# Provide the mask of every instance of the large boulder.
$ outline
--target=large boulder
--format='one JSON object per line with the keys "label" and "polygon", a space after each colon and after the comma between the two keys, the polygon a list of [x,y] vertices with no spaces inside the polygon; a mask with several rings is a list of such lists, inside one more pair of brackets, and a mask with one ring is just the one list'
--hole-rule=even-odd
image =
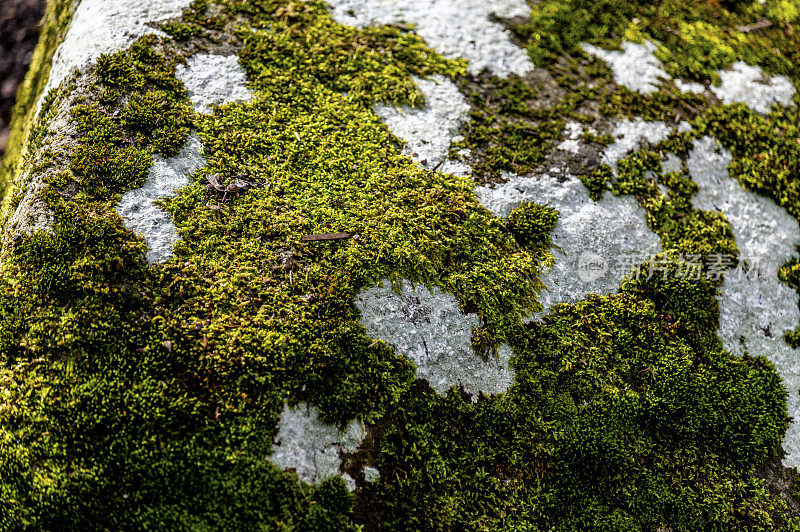
{"label": "large boulder", "polygon": [[797,469],[800,464],[800,308],[800,115],[800,2],[787,0],[761,2],[526,0],[218,0],[54,0],[49,3],[41,42],[19,98],[12,137],[0,172],[5,188],[0,257],[0,525],[4,529],[205,529],[622,530],[793,529],[798,526]]}

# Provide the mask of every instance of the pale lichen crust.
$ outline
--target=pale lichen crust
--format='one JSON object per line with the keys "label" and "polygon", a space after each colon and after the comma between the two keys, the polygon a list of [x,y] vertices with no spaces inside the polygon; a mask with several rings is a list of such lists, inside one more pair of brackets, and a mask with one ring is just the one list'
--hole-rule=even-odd
{"label": "pale lichen crust", "polygon": [[61,24],[75,11],[43,95],[40,115],[26,125],[3,223],[0,275],[0,529],[595,530],[795,530],[800,527],[798,401],[800,176],[800,7],[795,0],[768,2],[475,1],[243,0],[108,3],[85,0],[63,9]]}
{"label": "pale lichen crust", "polygon": [[205,160],[202,155],[202,147],[199,138],[192,134],[175,157],[167,158],[155,155],[149,171],[147,180],[143,186],[124,193],[115,209],[123,219],[126,228],[142,236],[148,248],[146,257],[149,263],[163,262],[171,256],[173,245],[178,241],[178,234],[169,214],[160,209],[155,202],[162,198],[174,197],[179,189],[190,184],[190,176],[205,166]]}
{"label": "pale lichen crust", "polygon": [[392,290],[389,282],[382,286],[367,288],[357,295],[355,302],[369,336],[385,341],[398,352],[408,357],[417,369],[417,378],[425,379],[436,392],[444,394],[451,388],[461,386],[476,402],[481,394],[488,395],[506,392],[513,382],[513,372],[509,366],[511,351],[507,345],[499,346],[497,356],[483,358],[474,351],[472,344],[473,331],[481,326],[476,315],[463,315],[455,297],[441,292],[438,288],[412,287],[406,282],[399,295]]}

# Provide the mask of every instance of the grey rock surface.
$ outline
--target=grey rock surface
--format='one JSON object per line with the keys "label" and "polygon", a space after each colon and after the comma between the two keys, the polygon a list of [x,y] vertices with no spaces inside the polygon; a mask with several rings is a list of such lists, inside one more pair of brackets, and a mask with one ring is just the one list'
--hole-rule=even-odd
{"label": "grey rock surface", "polygon": [[165,158],[157,155],[153,156],[153,163],[146,182],[142,187],[126,192],[115,210],[123,219],[125,226],[143,237],[148,247],[147,260],[151,263],[163,262],[171,258],[173,245],[178,241],[178,233],[170,215],[158,207],[154,201],[160,198],[174,197],[179,189],[190,184],[190,175],[205,166],[200,139],[196,135],[192,135],[178,154],[172,158]]}

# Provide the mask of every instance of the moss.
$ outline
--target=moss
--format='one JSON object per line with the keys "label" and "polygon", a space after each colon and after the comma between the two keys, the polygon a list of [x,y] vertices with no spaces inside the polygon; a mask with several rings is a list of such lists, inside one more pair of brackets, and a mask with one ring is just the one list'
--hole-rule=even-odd
{"label": "moss", "polygon": [[[773,199],[795,218],[800,220],[800,190],[796,178],[800,171],[800,129],[798,125],[798,110],[790,109],[774,112],[767,116],[758,115],[743,105],[731,105],[709,109],[696,123],[697,134],[707,134],[715,136],[723,146],[731,151],[733,159],[728,167],[731,177],[737,180],[744,188]],[[797,267],[796,261],[790,261],[779,270],[778,277],[799,292],[796,273]],[[800,323],[796,329],[786,333],[785,339],[793,347],[800,345]]]}
{"label": "moss", "polygon": [[[703,79],[711,77],[712,81],[719,83],[719,77],[714,71],[730,65],[739,59],[737,50],[746,40],[744,33],[736,33],[732,37],[736,42],[729,42],[729,36],[720,26],[703,21],[687,22],[682,21],[677,29],[680,40],[680,50],[676,50],[675,55],[665,47],[661,47],[656,53],[656,57],[666,64],[667,72],[674,76],[683,75],[695,79]],[[680,52],[690,48],[693,52],[687,56],[681,56]]]}
{"label": "moss", "polygon": [[613,177],[613,170],[609,165],[603,164],[585,173],[581,173],[578,177],[586,188],[590,198],[595,201],[599,201],[602,197],[604,192],[609,189],[609,184]]}
{"label": "moss", "polygon": [[551,246],[550,234],[555,227],[559,213],[551,207],[532,203],[527,203],[510,212],[506,226],[512,234],[519,245],[533,252],[544,254],[548,252]]}
{"label": "moss", "polygon": [[486,86],[472,91],[468,96],[471,104],[470,121],[464,128],[464,140],[456,143],[451,148],[451,157],[459,158],[459,151],[469,149],[474,177],[480,182],[498,181],[503,170],[523,174],[533,171],[560,137],[564,127],[564,121],[559,119],[549,119],[550,113],[535,106],[540,93],[515,74],[506,79],[492,78]]}
{"label": "moss", "polygon": [[[367,338],[351,303],[358,289],[387,276],[442,285],[479,313],[488,332],[502,341],[507,324],[536,306],[538,262],[544,257],[521,250],[502,224],[476,203],[470,181],[425,171],[400,154],[398,144],[367,106],[374,101],[412,102],[420,98],[410,75],[459,72],[464,68],[426,51],[417,37],[389,28],[361,32],[332,23],[322,5],[309,3],[260,13],[240,35],[246,45],[240,54],[257,95],[253,103],[228,106],[199,121],[190,111],[186,92],[173,76],[178,57],[154,37],[143,38],[128,50],[102,58],[87,79],[97,81],[74,100],[70,116],[80,136],[66,172],[51,174],[42,197],[57,216],[55,232],[24,236],[15,242],[5,266],[2,326],[3,378],[17,383],[2,403],[18,405],[2,413],[3,493],[18,503],[4,519],[4,526],[150,526],[209,526],[219,520],[227,524],[278,521],[311,529],[348,527],[351,500],[338,488],[285,487],[288,476],[264,465],[283,400],[312,399],[330,421],[378,417],[394,405],[413,374],[408,362]],[[143,183],[152,153],[171,154],[183,143],[193,123],[204,140],[208,168],[225,182],[238,176],[269,184],[227,201],[220,210],[209,210],[202,176],[167,206],[182,231],[176,261],[152,269],[141,260],[145,245],[125,228],[112,209],[120,194]],[[302,244],[300,235],[338,229],[359,233],[359,238],[343,244]],[[266,23],[279,27],[283,35],[312,34],[318,39],[291,42],[274,33],[264,41]],[[306,69],[307,58],[324,50],[331,60]],[[214,489],[223,491],[228,509],[207,501]],[[25,370],[35,358],[46,368],[39,379]],[[489,279],[499,292],[486,295],[477,280]],[[342,51],[356,62],[334,66]]]}
{"label": "moss", "polygon": [[[655,529],[668,523],[673,530],[743,527],[764,528],[789,526],[783,503],[769,497],[760,482],[742,472],[774,450],[787,421],[783,405],[784,392],[768,361],[735,359],[721,349],[712,330],[716,322],[715,288],[709,281],[687,282],[670,277],[667,281],[628,282],[619,295],[598,297],[573,305],[558,305],[542,322],[530,324],[517,340],[516,383],[509,393],[472,405],[456,392],[440,398],[421,384],[410,390],[383,441],[377,461],[382,473],[375,497],[384,523],[388,529],[473,529],[496,530],[529,529]],[[695,479],[688,495],[683,474]],[[742,421],[728,425],[734,410]],[[732,445],[742,453],[729,454]]]}
{"label": "moss", "polygon": [[800,4],[795,0],[782,0],[769,6],[768,13],[771,19],[786,23],[793,23],[800,19]]}
{"label": "moss", "polygon": [[206,31],[202,27],[195,24],[178,22],[179,21],[168,21],[160,24],[159,27],[162,31],[177,41],[187,41],[194,37],[202,37],[206,35]]}
{"label": "moss", "polygon": [[[582,58],[562,57],[553,64],[548,64],[548,72],[545,76],[522,78],[513,75],[506,79],[485,76],[461,82],[461,90],[465,92],[471,105],[470,120],[461,130],[463,140],[452,144],[450,157],[468,161],[473,168],[473,178],[481,184],[502,181],[502,171],[523,175],[536,171],[560,139],[567,121],[589,124],[597,122],[601,128],[607,127],[609,119],[640,118],[649,121],[663,121],[676,124],[699,116],[708,103],[705,95],[683,94],[673,85],[666,85],[653,94],[641,94],[615,84],[610,70],[601,61],[578,50]],[[581,139],[601,147],[613,143],[610,132],[592,133],[587,127]],[[590,175],[594,169],[580,169],[580,175]],[[463,149],[469,150],[468,157],[461,154]]]}
{"label": "moss", "polygon": [[[786,505],[755,473],[759,464],[779,459],[779,443],[787,424],[785,391],[769,361],[729,356],[717,337],[716,282],[678,278],[680,255],[735,248],[725,218],[690,207],[695,187],[683,172],[660,176],[660,154],[647,148],[619,162],[616,177],[608,167],[584,168],[591,193],[634,194],[670,256],[657,258],[668,275],[627,280],[618,294],[555,307],[544,319],[523,325],[519,316],[538,310],[539,270],[551,261],[547,253],[557,213],[545,206],[525,204],[503,222],[478,204],[471,179],[429,171],[412,162],[370,108],[376,102],[420,104],[422,96],[411,77],[444,74],[465,85],[464,64],[443,59],[413,34],[397,27],[354,29],[334,23],[322,2],[196,2],[177,24],[193,24],[211,32],[238,22],[239,55],[254,99],[217,106],[211,115],[195,116],[174,70],[194,43],[145,37],[124,52],[101,58],[69,97],[54,92],[49,105],[67,105],[79,136],[73,149],[38,165],[50,168],[42,198],[57,216],[53,231],[21,236],[6,249],[0,299],[0,523],[4,528],[279,528],[344,530],[366,522],[389,529],[752,529],[792,529]],[[525,79],[486,81],[496,99],[486,104],[484,89],[469,91],[477,134],[464,137],[475,146],[487,173],[534,170],[560,135],[567,118],[587,123],[649,110],[653,117],[701,116],[668,90],[648,98],[616,88],[600,63],[562,56],[601,23],[619,25],[638,3],[596,19],[593,5],[561,2],[536,6],[541,24],[550,24],[546,11],[571,30],[545,48],[553,83],[537,87]],[[472,401],[457,387],[442,397],[414,377],[414,368],[403,355],[367,337],[352,301],[360,290],[384,278],[439,286],[480,318],[472,336],[476,351],[488,356],[502,342],[513,347],[516,381],[510,392]],[[312,488],[266,462],[283,403],[306,400],[318,406],[325,420],[340,424],[357,417],[369,426],[369,455],[382,472],[376,485],[356,490],[356,506],[338,478]],[[143,183],[152,154],[174,155],[192,127],[201,138],[207,164],[174,199],[161,201],[181,232],[173,261],[147,266],[142,239],[125,229],[114,208],[120,194]],[[211,174],[224,185],[240,178],[261,185],[220,199],[205,187]],[[346,241],[304,242],[302,235],[335,232],[355,235]],[[691,138],[675,136],[668,141],[681,154]],[[698,131],[714,127],[711,113],[695,122]],[[657,181],[671,189],[664,198]],[[539,106],[543,93],[554,101]]]}
{"label": "moss", "polygon": [[[791,6],[786,9],[746,2],[667,1],[661,2],[622,2],[618,0],[595,2],[584,0],[565,0],[554,2],[542,2],[533,6],[530,21],[509,21],[510,28],[525,43],[532,58],[537,65],[552,67],[563,55],[581,56],[580,43],[587,42],[605,48],[615,48],[625,38],[636,41],[648,39],[663,45],[656,54],[665,64],[665,70],[672,76],[693,79],[719,81],[715,69],[727,67],[738,60],[761,65],[770,73],[797,76],[798,34],[790,29],[785,29],[786,15],[791,13]],[[743,32],[737,28],[757,22],[761,17],[776,23],[757,32]]]}
{"label": "moss", "polygon": [[614,141],[613,135],[609,133],[601,134],[597,134],[589,130],[585,130],[581,136],[581,140],[586,143],[594,143],[604,147],[611,145]]}
{"label": "moss", "polygon": [[130,96],[129,102],[123,110],[120,117],[121,125],[139,136],[141,142],[149,141],[152,145],[154,150],[167,156],[173,156],[177,154],[182,144],[182,140],[186,138],[193,121],[193,114],[190,105],[186,102],[174,105],[170,101],[169,95],[164,90],[156,90]]}
{"label": "moss", "polygon": [[[692,195],[697,192],[697,185],[687,177],[686,170],[660,177],[664,184],[670,188],[665,196],[659,188],[657,176],[661,175],[661,157],[655,152],[642,148],[618,162],[618,176],[610,176],[605,172],[600,171],[601,176],[605,175],[610,189],[616,195],[632,195],[647,212],[648,225],[660,237],[663,250],[679,255],[695,256],[704,260],[710,255],[720,254],[733,257],[739,254],[729,222],[721,212],[696,210],[691,201]],[[595,181],[590,180],[588,186],[598,186]]]}

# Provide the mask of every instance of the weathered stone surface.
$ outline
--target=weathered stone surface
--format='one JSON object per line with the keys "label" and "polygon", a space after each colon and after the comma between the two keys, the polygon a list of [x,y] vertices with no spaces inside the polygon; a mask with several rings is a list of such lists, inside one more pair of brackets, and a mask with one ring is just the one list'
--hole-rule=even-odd
{"label": "weathered stone surface", "polygon": [[[294,407],[285,406],[280,419],[273,452],[269,460],[281,469],[293,469],[303,481],[317,485],[326,479],[339,474],[340,462],[339,452],[355,452],[364,437],[363,428],[355,421],[350,422],[342,432],[334,425],[328,424],[319,419],[319,410],[308,404],[301,404]],[[346,482],[351,490],[356,488],[353,479],[346,475]]]}
{"label": "weathered stone surface", "polygon": [[177,231],[169,215],[159,208],[155,202],[161,198],[174,197],[177,191],[190,183],[189,176],[205,166],[200,139],[192,135],[176,156],[168,159],[155,155],[146,183],[141,187],[124,193],[115,210],[122,217],[127,228],[143,237],[148,247],[147,260],[151,263],[163,262],[172,255],[172,248],[178,239]]}
{"label": "weathered stone surface", "polygon": [[179,16],[184,8],[190,4],[192,0],[117,0],[110,2],[103,0],[81,0],[74,2],[75,10],[67,34],[53,56],[48,82],[43,92],[42,97],[65,80],[73,70],[82,66],[104,54],[116,52],[132,44],[137,38],[157,31],[151,24],[157,21]]}
{"label": "weathered stone surface", "polygon": [[425,379],[436,392],[444,395],[450,388],[460,386],[477,401],[479,394],[491,395],[507,391],[514,381],[513,372],[509,367],[510,349],[506,344],[500,347],[496,356],[491,355],[485,360],[474,351],[471,340],[474,328],[481,324],[475,315],[463,315],[454,296],[442,293],[438,288],[410,287],[407,282],[399,295],[387,283],[383,286],[367,288],[356,297],[355,303],[370,336],[388,342],[397,352],[404,353],[417,367],[417,377]]}

